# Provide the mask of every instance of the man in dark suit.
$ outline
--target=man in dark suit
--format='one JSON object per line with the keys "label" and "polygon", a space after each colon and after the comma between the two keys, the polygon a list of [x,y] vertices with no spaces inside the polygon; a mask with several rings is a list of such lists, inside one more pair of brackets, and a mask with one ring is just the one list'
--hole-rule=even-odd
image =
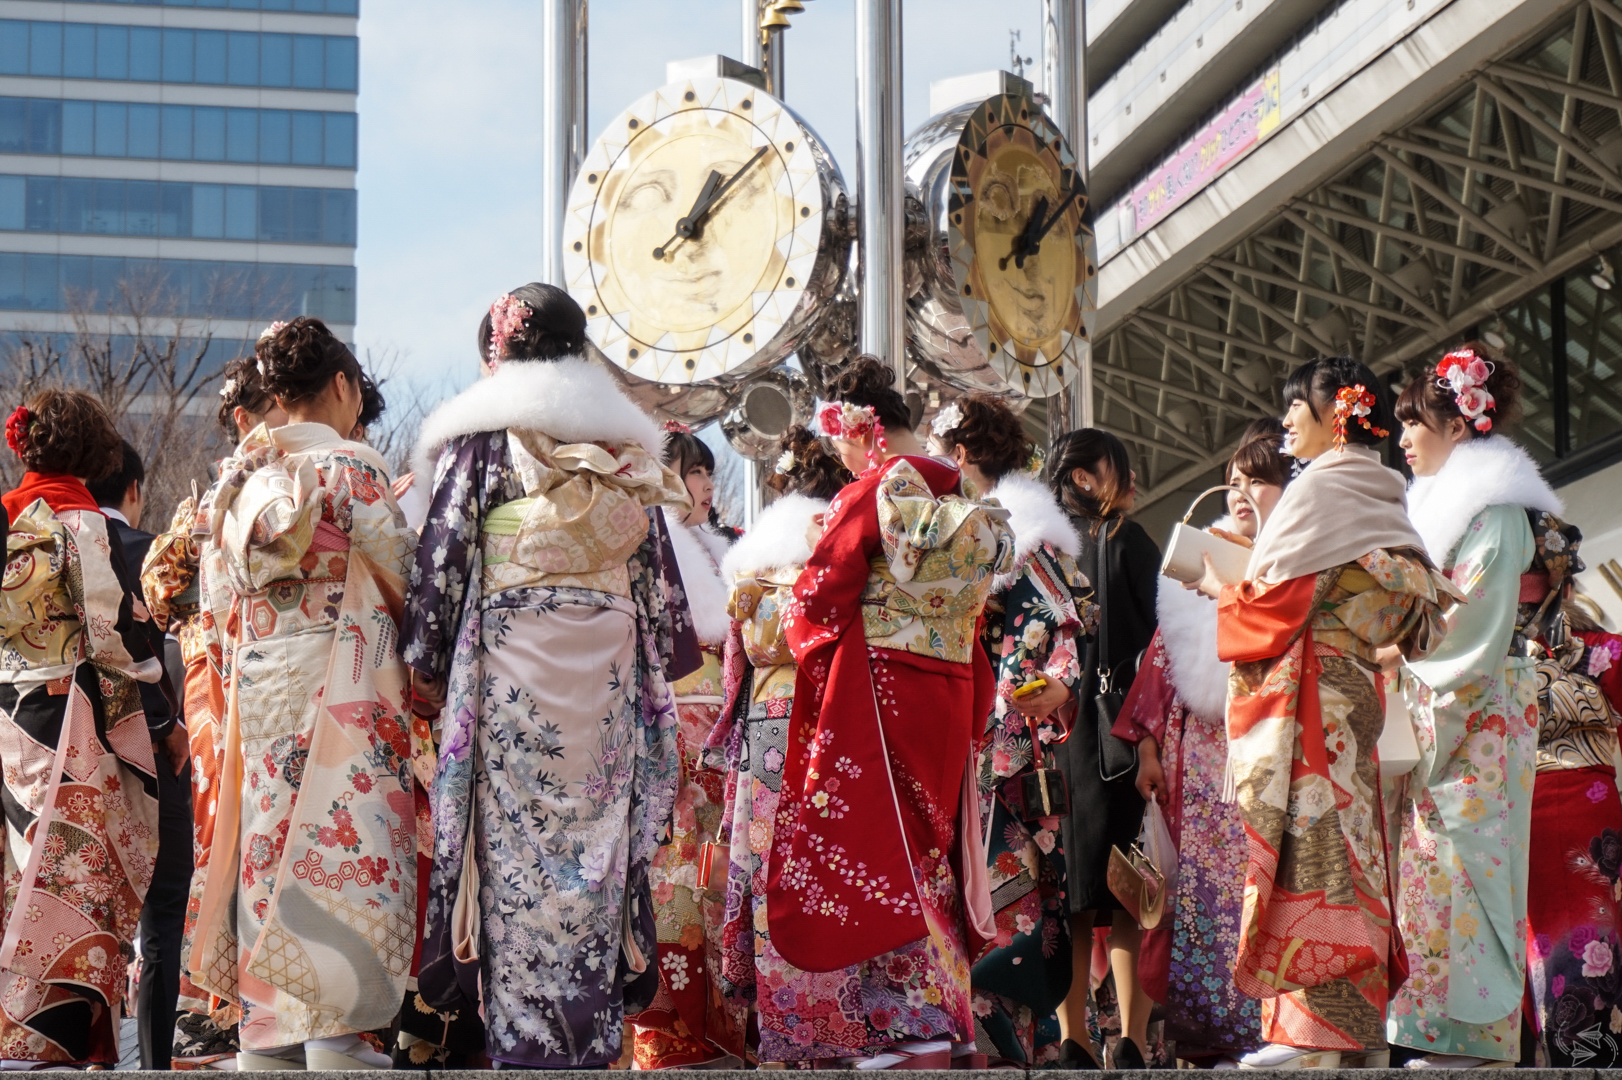
{"label": "man in dark suit", "polygon": [[136,661],[152,655],[164,661],[165,675],[161,683],[139,685],[154,749],[160,817],[157,860],[140,922],[141,973],[136,1006],[141,1067],[150,1070],[169,1070],[171,1063],[182,960],[181,948],[193,866],[190,756],[185,728],[181,724],[180,694],[183,678],[175,674],[179,647],[145,613],[139,572],[155,535],[139,528],[143,513],[145,469],[137,449],[125,439],[122,466],[116,474],[88,486],[108,520],[114,570],[137,609],[126,643]]}

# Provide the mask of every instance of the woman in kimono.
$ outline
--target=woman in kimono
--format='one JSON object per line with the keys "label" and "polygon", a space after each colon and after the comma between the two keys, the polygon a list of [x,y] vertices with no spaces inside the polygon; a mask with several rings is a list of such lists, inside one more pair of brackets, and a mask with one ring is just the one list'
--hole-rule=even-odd
{"label": "woman in kimono", "polygon": [[982,827],[997,935],[975,958],[971,976],[977,1049],[984,1055],[1020,1066],[1058,1060],[1061,1051],[1055,1012],[1072,987],[1072,960],[1064,852],[1060,840],[1061,807],[1026,804],[1026,779],[1043,768],[1057,790],[1064,785],[1042,745],[1067,735],[1077,696],[1085,690],[1081,664],[1083,639],[1096,628],[1088,581],[1074,563],[1082,542],[1052,493],[1027,471],[1034,451],[1018,417],[995,397],[974,393],[948,406],[934,421],[935,434],[972,488],[1009,513],[1008,525],[1015,539],[1013,568],[995,579],[981,631],[982,645],[992,665],[996,698],[984,724],[978,775]]}
{"label": "woman in kimono", "polygon": [[[403,632],[403,652],[421,697],[441,703],[439,757],[431,795],[435,840],[418,982],[425,1006],[446,1011],[483,1011],[489,1057],[519,1067],[597,1067],[619,1060],[627,1010],[648,1004],[657,985],[657,947],[648,867],[669,822],[678,782],[677,723],[669,682],[699,667],[692,631],[673,639],[674,562],[656,506],[690,507],[681,479],[660,463],[661,432],[602,368],[583,358],[585,314],[561,289],[532,283],[499,298],[478,330],[493,373],[435,410],[424,425],[413,471],[434,480]],[[685,647],[679,664],[671,659],[676,640]]]}
{"label": "woman in kimono", "polygon": [[667,467],[682,479],[691,506],[662,511],[687,601],[673,610],[689,616],[701,648],[703,666],[674,683],[682,771],[669,841],[656,852],[650,870],[658,932],[659,994],[634,1020],[636,1068],[736,1067],[743,1061],[746,1014],[726,1007],[719,990],[722,898],[700,886],[702,856],[711,851],[720,833],[725,772],[701,760],[701,753],[722,711],[724,687],[721,658],[731,627],[719,565],[730,543],[712,524],[714,455],[710,448],[679,423],[667,423],[663,455]]}
{"label": "woman in kimono", "polygon": [[1518,627],[1522,576],[1532,569],[1536,550],[1528,513],[1559,513],[1563,506],[1526,452],[1495,431],[1517,412],[1520,382],[1511,364],[1487,359],[1485,348],[1473,342],[1447,354],[1435,370],[1410,383],[1396,403],[1402,446],[1415,477],[1409,493],[1410,518],[1430,553],[1469,601],[1448,616],[1446,640],[1426,658],[1408,662],[1401,677],[1420,748],[1420,764],[1401,782],[1389,808],[1401,826],[1395,869],[1398,925],[1408,950],[1409,978],[1391,1000],[1387,1036],[1393,1044],[1421,1051],[1424,1063],[1456,1068],[1514,1064],[1521,1057],[1521,1004],[1525,982],[1528,865],[1538,720],[1531,640]]}
{"label": "woman in kimono", "polygon": [[721,842],[726,846],[723,862],[711,874],[711,888],[721,890],[724,871],[725,908],[720,938],[720,987],[732,1010],[745,1015],[752,1004],[762,1016],[758,1059],[763,1062],[799,1060],[804,1048],[782,1034],[789,1027],[782,999],[812,988],[790,986],[792,981],[818,978],[789,968],[771,944],[765,903],[767,864],[782,787],[797,669],[783,632],[797,577],[812,553],[807,537],[815,517],[826,514],[829,502],[853,477],[815,434],[798,424],[784,433],[774,475],[767,483],[780,494],[722,561],[722,579],[730,584],[728,607],[735,631],[726,658],[728,702],[705,751],[723,760],[727,771]]}
{"label": "woman in kimono", "polygon": [[[1168,585],[1157,594],[1159,626],[1115,725],[1114,734],[1138,747],[1137,787],[1144,800],[1158,799],[1179,854],[1177,884],[1166,921],[1146,934],[1141,967],[1147,992],[1165,1008],[1165,1036],[1182,1060],[1242,1055],[1262,1045],[1259,1002],[1238,992],[1229,976],[1238,948],[1246,870],[1244,825],[1237,808],[1223,793],[1228,753],[1225,719],[1228,666],[1217,658],[1217,605],[1191,590]],[[1228,464],[1227,484],[1250,496],[1256,510],[1236,492],[1227,493],[1228,516],[1211,528],[1222,537],[1252,545],[1291,480],[1288,460],[1281,452],[1283,428],[1275,419],[1252,423]]]}
{"label": "woman in kimono", "polygon": [[778,814],[767,875],[767,915],[772,944],[784,960],[783,982],[760,986],[761,995],[776,994],[781,1013],[762,1014],[760,1023],[807,1058],[867,1058],[863,1067],[945,1067],[954,1047],[973,1053],[969,966],[981,940],[995,937],[979,833],[973,759],[977,736],[992,705],[991,678],[975,628],[995,576],[1011,569],[1012,547],[1006,528],[983,507],[962,497],[959,470],[923,455],[889,364],[863,356],[839,373],[818,422],[848,467],[863,474],[833,500],[810,558],[797,583],[784,631],[798,667]]}
{"label": "woman in kimono", "polygon": [[119,1057],[118,1017],[144,896],[152,878],[158,833],[157,783],[140,683],[158,683],[162,670],[135,624],[146,612],[120,585],[120,547],[109,542],[106,520],[85,485],[120,468],[123,443],[101,403],[81,391],[45,390],[12,413],[6,424],[7,443],[26,469],[18,486],[3,496],[9,527],[0,602],[0,760],[5,780],[0,963],[0,1055],[7,1069],[94,1062],[110,1067]]}
{"label": "woman in kimono", "polygon": [[[1542,1055],[1538,1063],[1549,1067],[1611,1069],[1622,1063],[1622,884],[1622,808],[1616,785],[1617,724],[1622,720],[1622,637],[1606,632],[1570,601],[1572,575],[1581,572],[1580,531],[1542,514],[1534,525],[1541,566],[1529,576],[1537,585],[1545,574],[1555,595],[1564,594],[1564,604],[1523,599],[1523,624],[1540,626],[1541,657],[1536,664],[1540,720],[1531,827],[1531,869],[1528,893],[1528,979]],[[1536,595],[1523,578],[1523,597]]]}
{"label": "woman in kimono", "polygon": [[225,708],[217,815],[190,963],[193,982],[241,1005],[241,1068],[376,1068],[389,1062],[359,1035],[389,1025],[398,1009],[415,942],[416,834],[412,791],[414,759],[425,752],[410,722],[407,672],[396,650],[406,571],[416,542],[393,503],[387,468],[373,450],[346,440],[361,407],[359,364],[320,320],[304,317],[272,327],[255,345],[263,384],[288,414],[286,426],[257,428],[246,437],[198,512],[210,553],[203,558],[204,588],[221,648]]}
{"label": "woman in kimono", "polygon": [[[217,634],[213,634],[212,612],[201,602],[200,560],[207,545],[194,535],[200,499],[195,491],[178,505],[168,530],[154,539],[142,569],[142,587],[149,612],[178,641],[184,668],[183,711],[192,764],[194,867],[181,955],[191,953],[212,846],[218,803],[221,728],[225,709]],[[173,1057],[197,1067],[232,1058],[238,1052],[237,1007],[201,989],[184,972],[181,979]],[[271,429],[286,424],[287,415],[263,386],[254,357],[233,359],[224,369],[218,418],[222,433],[233,447],[262,423]]]}
{"label": "woman in kimono", "polygon": [[[1067,872],[1066,900],[1071,914],[1074,980],[1059,1017],[1065,1043],[1061,1056],[1066,1068],[1085,1068],[1104,1064],[1091,1044],[1088,1015],[1097,926],[1108,926],[1108,956],[1121,1023],[1110,1066],[1119,1069],[1144,1069],[1152,1001],[1138,978],[1142,932],[1108,886],[1107,873],[1112,846],[1127,852],[1140,833],[1145,803],[1136,788],[1130,747],[1107,745],[1112,736],[1099,732],[1095,694],[1100,670],[1109,673],[1113,688],[1124,692],[1134,677],[1137,660],[1153,639],[1160,550],[1141,525],[1129,519],[1136,500],[1135,478],[1124,445],[1113,434],[1097,429],[1082,429],[1059,437],[1047,464],[1051,490],[1069,515],[1082,544],[1076,565],[1091,580],[1102,626],[1083,657],[1082,670],[1089,675],[1078,701],[1074,735],[1055,747],[1055,757],[1069,787],[1069,810],[1060,827]],[[1125,766],[1106,780],[1103,756],[1110,749],[1126,753]]]}
{"label": "woman in kimono", "polygon": [[1311,462],[1287,489],[1259,537],[1244,582],[1222,582],[1208,562],[1198,590],[1218,601],[1218,657],[1233,664],[1228,700],[1229,761],[1250,851],[1235,981],[1240,992],[1262,999],[1262,1036],[1269,1045],[1240,1059],[1250,1068],[1335,1067],[1343,1054],[1384,1054],[1385,1012],[1391,985],[1403,978],[1404,958],[1395,928],[1376,748],[1385,717],[1376,651],[1390,645],[1411,661],[1431,654],[1444,634],[1443,614],[1459,595],[1429,561],[1406,513],[1402,477],[1381,464],[1376,449],[1392,423],[1381,385],[1363,364],[1342,356],[1301,365],[1285,385],[1287,445],[1294,456]]}

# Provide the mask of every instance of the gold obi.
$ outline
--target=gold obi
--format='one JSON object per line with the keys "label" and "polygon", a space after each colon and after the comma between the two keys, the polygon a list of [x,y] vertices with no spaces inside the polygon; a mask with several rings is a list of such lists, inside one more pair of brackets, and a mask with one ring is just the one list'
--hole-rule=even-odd
{"label": "gold obi", "polygon": [[793,565],[741,577],[733,585],[729,596],[728,613],[739,622],[745,655],[756,672],[752,700],[757,703],[793,696],[796,665],[783,631],[783,617],[793,597],[793,587],[801,568]]}
{"label": "gold obi", "polygon": [[82,625],[69,592],[66,573],[70,546],[67,529],[42,498],[32,504],[10,525],[0,595],[0,666],[14,672],[70,665],[77,661]]}

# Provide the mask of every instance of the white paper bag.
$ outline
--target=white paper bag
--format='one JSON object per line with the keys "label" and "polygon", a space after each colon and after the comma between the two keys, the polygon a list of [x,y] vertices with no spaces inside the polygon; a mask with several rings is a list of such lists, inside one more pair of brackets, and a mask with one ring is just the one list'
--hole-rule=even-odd
{"label": "white paper bag", "polygon": [[1384,726],[1377,744],[1381,779],[1390,779],[1405,775],[1414,769],[1420,761],[1420,753],[1412,718],[1400,685],[1400,677],[1396,673],[1380,676],[1384,686],[1385,710]]}

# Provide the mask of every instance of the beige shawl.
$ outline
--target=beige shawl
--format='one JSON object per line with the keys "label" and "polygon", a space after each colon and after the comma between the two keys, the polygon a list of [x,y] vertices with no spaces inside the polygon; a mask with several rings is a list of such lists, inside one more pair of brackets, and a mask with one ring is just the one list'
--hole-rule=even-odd
{"label": "beige shawl", "polygon": [[1262,530],[1248,568],[1247,579],[1275,584],[1354,561],[1376,549],[1426,549],[1408,517],[1403,477],[1382,464],[1375,450],[1351,443],[1343,451],[1329,450],[1317,458],[1289,485]]}

